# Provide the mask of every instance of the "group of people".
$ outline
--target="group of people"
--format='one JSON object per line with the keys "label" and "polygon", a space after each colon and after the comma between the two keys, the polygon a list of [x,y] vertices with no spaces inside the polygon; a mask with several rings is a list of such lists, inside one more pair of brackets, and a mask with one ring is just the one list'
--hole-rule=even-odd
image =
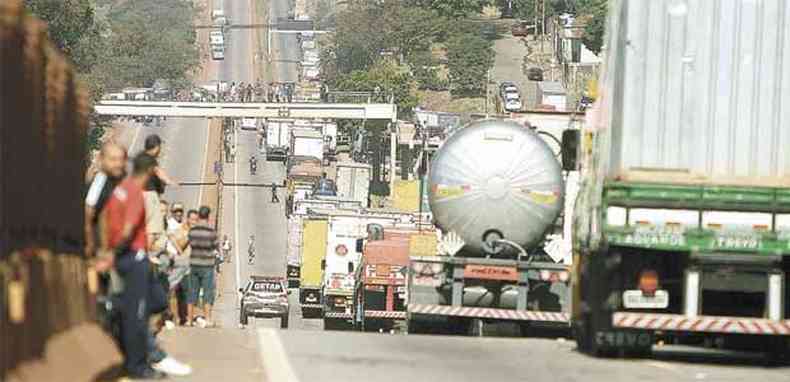
{"label": "group of people", "polygon": [[[127,153],[123,147],[113,142],[105,143],[99,153],[98,170],[91,178],[85,202],[86,208],[86,254],[95,257],[95,267],[102,275],[102,290],[113,308],[107,327],[118,341],[124,357],[124,368],[130,378],[155,379],[170,375],[182,376],[191,374],[191,367],[169,356],[158,344],[155,336],[162,327],[172,328],[176,325],[213,327],[211,312],[216,294],[215,279],[219,250],[229,250],[229,241],[226,236],[221,248],[218,242],[217,233],[210,223],[211,211],[208,205],[186,211],[181,203],[169,203],[161,198],[166,186],[176,184],[157,163],[163,146],[159,135],[150,135],[145,140],[145,149],[131,160],[131,173],[127,176]],[[198,315],[198,306],[202,301],[202,310]]]}

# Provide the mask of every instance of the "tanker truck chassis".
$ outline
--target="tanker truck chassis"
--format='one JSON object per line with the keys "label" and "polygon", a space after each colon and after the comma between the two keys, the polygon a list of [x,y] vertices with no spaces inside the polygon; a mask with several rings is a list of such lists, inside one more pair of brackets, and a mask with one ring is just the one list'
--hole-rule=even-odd
{"label": "tanker truck chassis", "polygon": [[548,262],[484,258],[468,258],[444,256],[412,257],[408,282],[407,325],[410,333],[437,333],[478,335],[499,334],[515,336],[528,335],[535,331],[543,329],[559,329],[564,333],[569,330],[570,294],[570,271],[569,266]]}

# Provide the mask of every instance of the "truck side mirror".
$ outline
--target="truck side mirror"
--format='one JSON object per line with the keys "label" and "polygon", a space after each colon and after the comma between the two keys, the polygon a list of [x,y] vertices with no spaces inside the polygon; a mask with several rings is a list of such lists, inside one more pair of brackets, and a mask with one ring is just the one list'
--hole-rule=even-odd
{"label": "truck side mirror", "polygon": [[356,252],[358,253],[362,253],[364,250],[364,239],[357,239],[356,242]]}
{"label": "truck side mirror", "polygon": [[244,292],[244,289],[243,288],[239,288],[238,291],[242,293]]}
{"label": "truck side mirror", "polygon": [[352,262],[348,262],[348,273],[353,273],[354,271],[354,264]]}
{"label": "truck side mirror", "polygon": [[327,260],[323,259],[321,261],[321,270],[325,270],[326,266],[326,261]]}
{"label": "truck side mirror", "polygon": [[563,131],[561,144],[562,164],[563,171],[573,171],[577,170],[578,154],[581,131],[573,129],[575,130],[567,130]]}

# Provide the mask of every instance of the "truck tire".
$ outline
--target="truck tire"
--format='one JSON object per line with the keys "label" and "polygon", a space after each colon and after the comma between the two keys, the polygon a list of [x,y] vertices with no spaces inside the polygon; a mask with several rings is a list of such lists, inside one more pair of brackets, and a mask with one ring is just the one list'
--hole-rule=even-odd
{"label": "truck tire", "polygon": [[599,252],[582,256],[581,272],[579,276],[582,295],[582,304],[584,310],[579,319],[572,324],[572,330],[579,350],[594,357],[610,357],[616,355],[618,349],[608,346],[597,338],[599,333],[612,331],[611,319],[612,313],[605,302],[613,290],[612,286],[617,286],[619,279],[616,268],[607,265],[606,259],[609,255],[608,249],[603,249]]}

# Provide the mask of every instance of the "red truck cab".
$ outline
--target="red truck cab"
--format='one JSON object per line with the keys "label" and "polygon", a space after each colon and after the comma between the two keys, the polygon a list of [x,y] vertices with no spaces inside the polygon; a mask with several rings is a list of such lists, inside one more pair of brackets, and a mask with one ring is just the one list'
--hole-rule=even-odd
{"label": "red truck cab", "polygon": [[409,236],[402,236],[390,238],[385,236],[385,240],[371,241],[367,242],[363,251],[362,259],[356,273],[354,293],[353,317],[355,329],[369,331],[390,330],[394,328],[397,322],[405,320],[406,312],[406,274],[409,263],[409,251],[410,247]]}

